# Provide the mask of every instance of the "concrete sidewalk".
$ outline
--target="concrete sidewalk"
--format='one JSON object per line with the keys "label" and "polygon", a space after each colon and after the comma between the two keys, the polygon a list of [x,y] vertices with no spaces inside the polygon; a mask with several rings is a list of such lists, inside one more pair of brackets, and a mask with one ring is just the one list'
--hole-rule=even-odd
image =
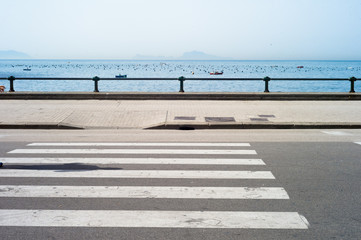
{"label": "concrete sidewalk", "polygon": [[191,129],[195,128],[204,129],[231,129],[254,128],[361,128],[361,101],[252,101],[180,100],[7,100],[1,99],[0,103],[1,107],[0,122],[0,128],[38,128],[49,129],[64,128],[87,129],[96,128],[125,129],[129,128],[158,129]]}

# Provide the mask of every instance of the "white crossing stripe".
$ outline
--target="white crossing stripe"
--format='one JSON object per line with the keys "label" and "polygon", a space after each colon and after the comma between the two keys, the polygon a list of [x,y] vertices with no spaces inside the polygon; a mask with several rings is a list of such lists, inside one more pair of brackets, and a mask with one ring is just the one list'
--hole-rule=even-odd
{"label": "white crossing stripe", "polygon": [[0,172],[0,177],[45,177],[54,178],[58,177],[71,178],[176,178],[185,179],[189,178],[200,179],[276,179],[270,171],[209,171],[187,170],[183,171],[177,170],[44,170],[2,169]]}
{"label": "white crossing stripe", "polygon": [[64,164],[78,163],[85,164],[189,164],[212,165],[266,165],[261,159],[236,159],[204,158],[0,158],[0,162],[12,163],[19,164],[19,163],[24,164]]}
{"label": "white crossing stripe", "polygon": [[308,229],[308,222],[303,216],[296,212],[255,212],[207,211],[203,212],[199,211],[140,211],[106,210],[34,210],[0,209],[0,226],[18,226],[57,227],[120,227],[183,228],[234,228],[238,229],[242,228],[249,229]]}
{"label": "white crossing stripe", "polygon": [[220,154],[224,155],[233,154],[250,154],[252,155],[257,154],[255,150],[221,150],[191,149],[17,149],[9,152],[9,153],[26,154],[173,154],[171,155],[178,154],[183,154],[181,155],[192,154],[200,155],[207,154]]}
{"label": "white crossing stripe", "polygon": [[0,197],[26,197],[59,198],[175,198],[184,199],[188,198],[195,199],[290,199],[284,188],[272,187],[261,187],[257,188],[239,187],[190,187],[168,186],[164,187],[127,186],[37,186],[32,186],[26,185],[22,186],[14,185],[0,185]]}
{"label": "white crossing stripe", "polygon": [[361,142],[354,142],[357,144],[361,145]]}
{"label": "white crossing stripe", "polygon": [[248,143],[167,143],[114,143],[80,143],[75,142],[71,143],[33,143],[26,145],[29,146],[98,146],[96,147],[103,146],[113,146],[111,147],[118,146],[162,146],[181,147],[185,146],[194,147],[248,147],[251,145]]}

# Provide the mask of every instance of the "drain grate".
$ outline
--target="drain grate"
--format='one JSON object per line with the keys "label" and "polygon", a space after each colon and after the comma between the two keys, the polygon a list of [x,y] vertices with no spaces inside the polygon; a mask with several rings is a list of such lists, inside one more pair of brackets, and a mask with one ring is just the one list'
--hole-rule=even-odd
{"label": "drain grate", "polygon": [[177,116],[173,118],[175,119],[173,120],[194,120],[197,118],[193,116]]}
{"label": "drain grate", "polygon": [[235,122],[235,121],[234,117],[205,117],[205,121],[208,122]]}
{"label": "drain grate", "polygon": [[268,119],[266,118],[250,118],[251,121],[268,121]]}
{"label": "drain grate", "polygon": [[275,118],[275,115],[257,115],[261,118]]}

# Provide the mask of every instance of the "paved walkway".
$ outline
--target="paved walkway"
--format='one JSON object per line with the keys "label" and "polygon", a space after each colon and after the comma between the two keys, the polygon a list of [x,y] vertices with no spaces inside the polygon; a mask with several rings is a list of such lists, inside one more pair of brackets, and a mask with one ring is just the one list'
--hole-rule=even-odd
{"label": "paved walkway", "polygon": [[117,129],[132,128],[196,128],[361,128],[361,101],[218,101],[188,100],[0,100],[1,109],[0,120],[0,128],[111,128]]}

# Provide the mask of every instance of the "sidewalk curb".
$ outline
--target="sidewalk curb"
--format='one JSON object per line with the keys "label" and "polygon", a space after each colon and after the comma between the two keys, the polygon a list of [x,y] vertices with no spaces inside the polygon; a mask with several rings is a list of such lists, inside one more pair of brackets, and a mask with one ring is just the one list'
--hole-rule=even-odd
{"label": "sidewalk curb", "polygon": [[100,92],[96,93],[88,92],[6,92],[0,94],[0,100],[251,100],[296,101],[326,101],[324,100],[332,101],[361,100],[361,93],[329,93],[325,92],[321,93],[305,93],[291,92],[273,93],[251,92],[238,93],[234,92],[209,92],[199,93],[195,92],[185,93],[143,92]]}
{"label": "sidewalk curb", "polygon": [[[198,130],[207,129],[211,130],[222,129],[361,129],[361,123],[238,123],[216,124],[212,123],[198,124],[165,124],[160,124],[142,128],[138,129],[149,130]],[[60,129],[66,130],[103,129],[128,129],[130,128],[110,127],[105,128],[103,127],[84,127],[68,125],[58,124],[46,124],[28,123],[26,124],[0,124],[0,129],[47,129],[51,130]]]}
{"label": "sidewalk curb", "polygon": [[207,129],[357,129],[361,128],[361,123],[324,123],[302,122],[296,123],[233,123],[221,124],[217,123],[195,124],[163,124],[151,126],[143,129],[152,130],[162,129],[167,130],[184,130]]}
{"label": "sidewalk curb", "polygon": [[72,129],[77,130],[81,130],[85,128],[70,125],[58,124],[47,124],[35,123],[17,124],[1,124],[0,122],[0,129],[61,129],[65,130],[67,129],[71,130]]}

